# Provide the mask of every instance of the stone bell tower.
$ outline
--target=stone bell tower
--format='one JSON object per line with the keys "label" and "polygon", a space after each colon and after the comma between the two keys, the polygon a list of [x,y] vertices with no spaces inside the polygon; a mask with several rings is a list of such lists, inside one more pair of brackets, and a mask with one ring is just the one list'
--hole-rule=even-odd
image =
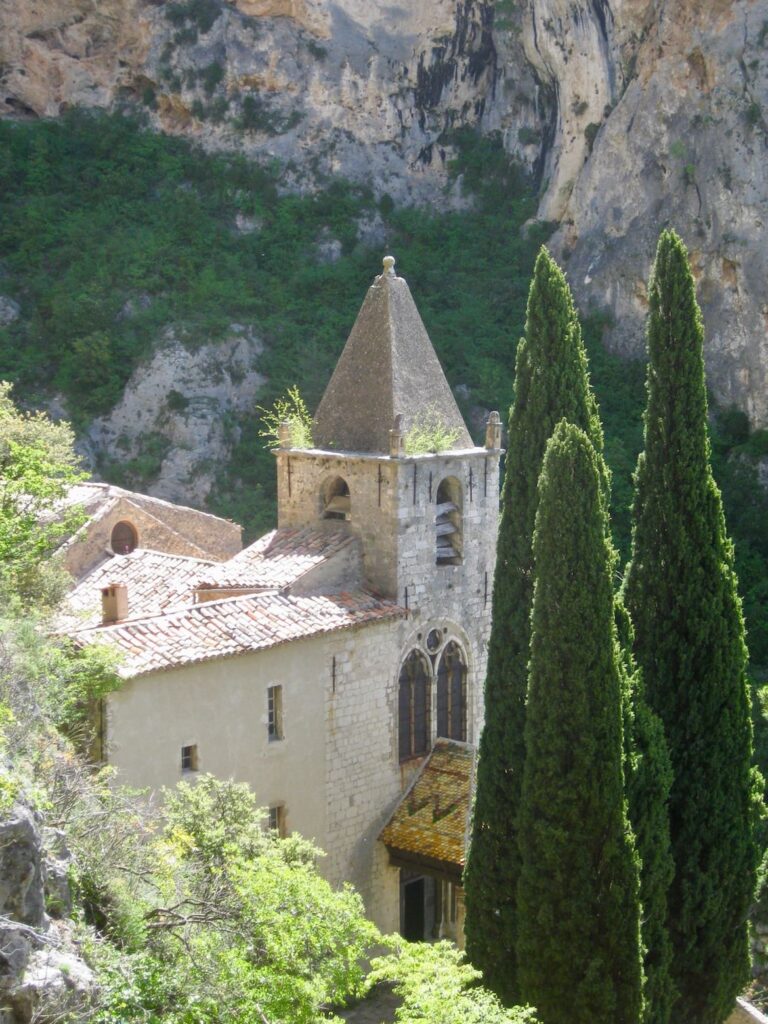
{"label": "stone bell tower", "polygon": [[[484,448],[474,446],[405,280],[395,274],[394,259],[389,255],[367,294],[314,419],[314,450],[291,449],[286,434],[278,453],[278,522],[281,527],[318,524],[324,520],[344,521],[362,541],[364,584],[376,593],[405,607],[413,614],[444,615],[460,622],[471,622],[478,641],[484,640],[489,621],[499,502],[500,421],[497,413],[490,413]],[[425,423],[437,423],[451,439],[448,449],[437,452],[409,453],[409,431]]]}

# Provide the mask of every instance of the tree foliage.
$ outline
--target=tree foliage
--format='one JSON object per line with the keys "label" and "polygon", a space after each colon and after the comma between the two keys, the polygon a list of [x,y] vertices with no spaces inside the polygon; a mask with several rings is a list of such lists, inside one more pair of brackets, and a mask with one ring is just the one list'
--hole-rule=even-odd
{"label": "tree foliage", "polygon": [[444,941],[434,944],[410,943],[397,939],[394,954],[374,960],[369,981],[374,983],[389,982],[402,1001],[395,1013],[397,1024],[537,1024],[535,1010],[520,1007],[504,1008],[495,995],[477,984],[481,977],[480,973],[464,960],[464,955],[452,944]]}
{"label": "tree foliage", "polygon": [[672,775],[669,753],[661,720],[650,708],[645,696],[642,675],[636,667],[632,653],[633,633],[631,622],[619,596],[614,607],[621,654],[622,696],[625,758],[624,765],[628,812],[640,861],[641,936],[643,941],[644,997],[643,1024],[669,1024],[675,992],[671,976],[671,945],[667,924],[667,894],[674,870],[671,849],[668,804]]}
{"label": "tree foliage", "polygon": [[[545,248],[537,258],[529,293],[525,335],[518,345],[515,374],[515,400],[510,411],[508,445],[493,595],[493,617],[485,689],[486,720],[481,738],[471,846],[465,876],[467,907],[466,933],[469,958],[482,971],[486,983],[507,1002],[515,1001],[516,894],[519,865],[516,821],[525,756],[524,731],[533,584],[532,538],[538,501],[537,484],[547,441],[562,417],[584,429],[597,449],[602,450],[602,435],[596,404],[589,386],[586,356],[570,290],[564,276]],[[607,492],[607,474],[603,467],[603,485]]]}
{"label": "tree foliage", "polygon": [[755,883],[755,779],[750,768],[752,742],[743,623],[733,564],[733,549],[726,533],[720,494],[711,472],[703,359],[703,327],[685,247],[674,233],[665,231],[660,237],[649,292],[647,409],[645,415],[645,448],[638,462],[633,518],[632,557],[625,577],[625,599],[635,627],[635,653],[644,677],[648,700],[664,724],[674,773],[670,799],[670,823],[675,872],[669,894],[669,927],[673,948],[673,978],[679,994],[675,1019],[698,1024],[718,1024],[726,1017],[739,990],[748,977],[747,914]]}
{"label": "tree foliage", "polygon": [[529,684],[525,731],[526,753],[519,815],[518,948],[519,987],[524,999],[536,1005],[545,1024],[638,1024],[642,1000],[638,860],[627,816],[624,790],[621,669],[614,617],[613,572],[614,555],[606,527],[606,505],[599,458],[585,432],[562,420],[547,446],[541,474],[534,543],[536,578],[533,601]]}
{"label": "tree foliage", "polygon": [[17,409],[11,397],[11,384],[0,381],[0,592],[28,604],[33,601],[48,603],[55,601],[62,591],[56,565],[49,561],[57,546],[83,522],[83,511],[76,507],[62,507],[62,501],[70,486],[83,478],[73,446],[75,436],[67,423],[53,423],[44,413],[24,413]]}

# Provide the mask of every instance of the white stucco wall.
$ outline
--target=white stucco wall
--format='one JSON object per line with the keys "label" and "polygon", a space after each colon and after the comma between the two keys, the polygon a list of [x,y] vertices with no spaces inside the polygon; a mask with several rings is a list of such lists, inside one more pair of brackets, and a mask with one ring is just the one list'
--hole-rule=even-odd
{"label": "white stucco wall", "polygon": [[[285,804],[287,830],[296,830],[322,845],[326,838],[324,759],[324,699],[329,670],[323,638],[296,642],[257,653],[207,662],[158,673],[127,682],[121,690],[109,696],[107,711],[107,752],[109,762],[118,767],[120,783],[155,790],[195,776],[181,772],[181,746],[197,744],[199,771],[248,783],[262,805]],[[284,740],[269,741],[267,730],[267,688],[274,685],[283,686]]]}

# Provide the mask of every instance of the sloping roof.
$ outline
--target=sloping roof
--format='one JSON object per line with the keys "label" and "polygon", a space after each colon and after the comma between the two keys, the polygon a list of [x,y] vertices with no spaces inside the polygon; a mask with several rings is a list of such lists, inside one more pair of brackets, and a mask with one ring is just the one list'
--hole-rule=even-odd
{"label": "sloping roof", "polygon": [[401,800],[379,837],[394,855],[404,860],[460,875],[465,864],[469,818],[474,780],[474,748],[468,744],[446,739],[437,739],[429,755]]}
{"label": "sloping roof", "polygon": [[317,446],[346,451],[389,453],[389,433],[396,415],[402,415],[406,431],[418,415],[428,409],[446,428],[455,430],[457,434],[453,447],[459,449],[474,447],[472,441],[405,280],[395,275],[392,260],[388,257],[382,274],[375,279],[367,294],[316,414],[313,434]]}
{"label": "sloping roof", "polygon": [[281,528],[270,532],[226,562],[217,564],[199,575],[199,585],[203,587],[222,588],[282,589],[296,582],[310,571],[356,541],[346,526],[334,527],[330,524],[322,527]]}
{"label": "sloping roof", "polygon": [[94,569],[67,595],[64,619],[75,620],[80,628],[100,625],[102,616],[100,588],[115,583],[126,584],[128,589],[129,613],[132,617],[157,615],[164,610],[193,603],[194,592],[199,576],[218,564],[207,560],[144,549],[136,549],[133,553],[109,557]]}
{"label": "sloping roof", "polygon": [[182,610],[100,628],[83,630],[76,637],[79,643],[106,642],[115,645],[121,653],[120,674],[126,678],[212,659],[249,653],[374,621],[403,617],[408,612],[397,605],[379,600],[363,591],[326,596],[298,597],[279,594],[273,592],[235,597],[199,604]]}
{"label": "sloping roof", "polygon": [[51,515],[55,516],[59,508],[81,505],[89,516],[93,516],[105,505],[121,498],[129,499],[143,506],[160,510],[158,514],[167,513],[183,513],[201,521],[222,526],[234,531],[241,529],[238,525],[216,515],[150,495],[125,489],[113,484],[95,481],[86,481],[72,485],[57,503]]}

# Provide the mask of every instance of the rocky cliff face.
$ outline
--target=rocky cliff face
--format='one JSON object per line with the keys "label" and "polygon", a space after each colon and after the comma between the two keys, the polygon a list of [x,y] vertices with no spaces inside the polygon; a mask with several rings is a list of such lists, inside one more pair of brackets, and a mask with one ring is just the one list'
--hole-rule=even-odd
{"label": "rocky cliff face", "polygon": [[232,324],[225,338],[218,343],[187,349],[169,328],[150,360],[134,372],[119,403],[108,416],[95,419],[82,443],[82,450],[92,463],[105,453],[117,454],[129,472],[134,460],[149,456],[156,463],[148,493],[175,502],[204,508],[219,468],[229,456],[231,444],[236,440],[236,416],[252,407],[263,379],[254,369],[262,345],[244,325]]}
{"label": "rocky cliff face", "polygon": [[519,143],[516,129],[525,123],[536,137],[535,77],[514,34],[494,34],[494,4],[488,0],[432,0],[397,7],[367,0],[192,0],[160,4],[150,0],[55,0],[54,4],[4,0],[0,5],[0,61],[5,69],[0,111],[54,116],[69,104],[108,106],[131,100],[145,104],[156,127],[190,136],[211,148],[226,147],[290,162],[288,185],[306,186],[319,176],[339,173],[353,179],[372,179],[378,193],[388,192],[395,198],[428,201],[446,181],[445,165],[451,151],[444,133],[467,123],[508,130],[510,148],[531,164],[539,156],[535,145]]}
{"label": "rocky cliff face", "polygon": [[96,985],[92,971],[81,958],[73,937],[72,925],[65,917],[72,911],[68,879],[71,858],[63,843],[62,834],[42,828],[40,815],[20,801],[0,818],[0,1024],[44,1024],[67,1019],[83,1019],[96,994]]}
{"label": "rocky cliff face", "polygon": [[632,354],[641,350],[648,269],[660,227],[676,226],[689,246],[707,330],[707,359],[710,385],[720,402],[741,406],[754,424],[768,424],[768,238],[765,212],[768,184],[765,156],[768,103],[768,3],[719,0],[715,3],[656,3],[630,52],[630,74],[617,95],[614,109],[595,134],[593,150],[573,181],[557,239],[561,254],[567,257],[571,281],[582,298],[610,310],[616,322],[607,339],[618,349]]}
{"label": "rocky cliff face", "polygon": [[682,233],[692,252],[707,327],[709,380],[719,401],[740,405],[756,426],[768,424],[768,299],[765,215],[768,90],[768,0],[514,0],[430,0],[396,7],[369,0],[74,0],[0,0],[0,107],[10,114],[53,116],[68,104],[110,106],[128,102],[143,104],[157,128],[190,136],[210,148],[231,148],[284,161],[286,187],[306,188],[326,174],[371,181],[376,191],[406,202],[459,203],[458,192],[445,193],[452,129],[465,125],[502,133],[507,150],[526,163],[541,186],[540,217],[560,224],[554,243],[583,306],[610,311],[615,322],[606,335],[607,344],[628,354],[642,352],[646,284],[658,230],[672,224]]}

